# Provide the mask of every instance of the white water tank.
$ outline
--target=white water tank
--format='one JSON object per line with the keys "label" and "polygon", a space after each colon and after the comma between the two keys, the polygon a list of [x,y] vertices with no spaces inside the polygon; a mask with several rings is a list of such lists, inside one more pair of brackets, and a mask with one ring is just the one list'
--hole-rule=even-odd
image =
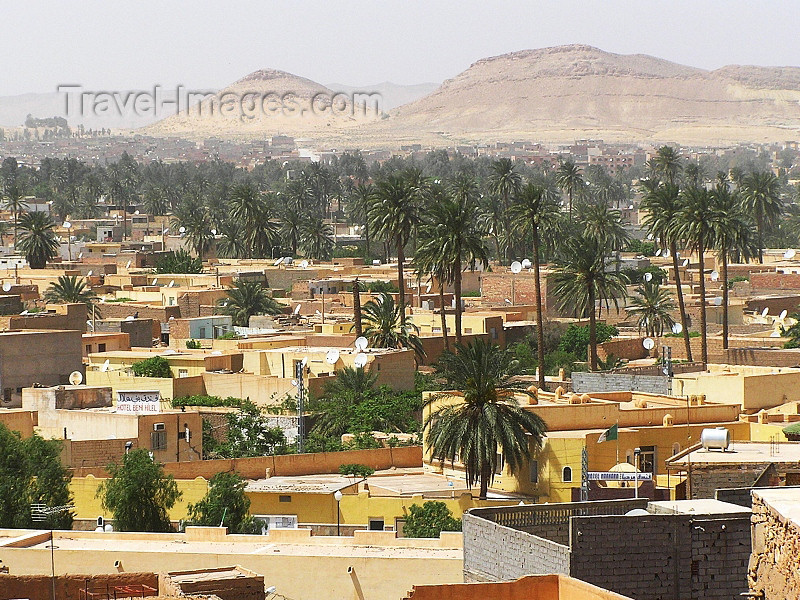
{"label": "white water tank", "polygon": [[723,427],[718,427],[713,429],[705,429],[702,431],[700,440],[704,450],[719,449],[723,451],[727,450],[731,442],[731,436],[730,431]]}

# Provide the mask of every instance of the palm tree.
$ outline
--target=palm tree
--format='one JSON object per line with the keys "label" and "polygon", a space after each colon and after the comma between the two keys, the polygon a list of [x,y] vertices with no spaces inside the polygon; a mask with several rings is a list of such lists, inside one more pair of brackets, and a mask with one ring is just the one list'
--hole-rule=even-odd
{"label": "palm tree", "polygon": [[667,245],[673,264],[673,272],[681,321],[682,331],[686,353],[688,361],[692,361],[692,355],[687,315],[681,282],[679,266],[678,247],[682,242],[680,238],[680,229],[676,226],[678,213],[680,209],[680,199],[678,186],[667,183],[660,183],[656,181],[655,185],[645,187],[646,192],[639,208],[647,213],[642,222],[650,233],[659,243]]}
{"label": "palm tree", "polygon": [[[512,379],[517,366],[511,354],[479,338],[467,346],[457,345],[456,353],[445,352],[440,359],[437,371],[455,392],[431,395],[425,405],[431,411],[425,419],[423,428],[426,433],[426,445],[430,450],[432,459],[441,463],[459,461],[464,465],[467,485],[480,484],[480,498],[485,498],[498,466],[498,452],[501,451],[504,461],[513,472],[518,471],[534,452],[540,449],[547,426],[537,414],[522,407],[515,398],[514,393],[530,394],[524,387],[524,383]],[[454,404],[447,403],[437,408],[433,403],[451,398],[453,394],[464,399]]]}
{"label": "palm tree", "polygon": [[570,238],[562,247],[562,251],[556,262],[556,268],[552,276],[553,289],[562,311],[572,307],[578,315],[589,315],[590,370],[597,370],[596,313],[596,303],[605,304],[609,309],[611,301],[618,308],[620,298],[625,296],[626,277],[618,272],[608,270],[606,256],[610,248],[602,241],[592,236],[579,235]]}
{"label": "palm tree", "polygon": [[393,297],[386,292],[382,292],[379,297],[366,303],[362,308],[362,315],[365,326],[363,334],[368,340],[371,347],[382,348],[411,348],[419,358],[423,358],[425,353],[418,335],[418,328],[412,321],[410,316],[405,315],[395,303]]}
{"label": "palm tree", "polygon": [[358,183],[353,189],[348,201],[348,216],[354,223],[361,224],[363,228],[363,233],[365,241],[364,256],[370,258],[370,233],[368,213],[369,207],[374,200],[376,191],[372,184]]}
{"label": "palm tree", "polygon": [[742,202],[744,208],[754,217],[756,225],[759,263],[763,263],[764,230],[775,223],[783,211],[783,203],[780,193],[781,185],[779,179],[770,171],[754,172],[744,177],[741,184]]}
{"label": "palm tree", "polygon": [[[511,229],[509,211],[511,198],[517,194],[522,183],[521,175],[516,171],[513,161],[507,158],[501,158],[492,162],[488,179],[488,187],[490,192],[500,199],[503,218],[503,229],[506,235],[505,253],[507,258],[510,262],[511,243],[509,237]],[[502,258],[498,257],[499,263],[503,264]]]}
{"label": "palm tree", "polygon": [[711,194],[713,216],[711,224],[713,241],[721,267],[721,273],[723,300],[723,349],[727,349],[729,333],[728,318],[729,292],[728,285],[728,262],[730,258],[735,256],[747,260],[753,258],[756,253],[751,223],[743,209],[738,193],[731,193],[725,174],[718,175],[718,181]]}
{"label": "palm tree", "polygon": [[410,238],[412,233],[418,222],[418,207],[415,201],[414,191],[406,178],[399,175],[391,175],[377,184],[375,199],[370,206],[368,213],[371,228],[375,234],[383,236],[394,244],[397,252],[398,266],[399,310],[404,316],[405,308],[404,249]]}
{"label": "palm tree", "polygon": [[244,242],[248,258],[261,258],[270,257],[278,226],[269,219],[269,202],[250,184],[234,186],[228,202],[232,218],[238,221],[244,233]]}
{"label": "palm tree", "polygon": [[670,314],[674,310],[675,306],[670,293],[654,281],[646,281],[634,290],[638,295],[630,299],[630,307],[625,309],[630,314],[638,317],[638,326],[640,333],[643,327],[647,336],[662,336],[665,328],[670,329],[675,324]]}
{"label": "palm tree", "polygon": [[675,149],[669,146],[661,146],[658,150],[656,155],[651,159],[653,168],[657,176],[664,182],[670,185],[677,185],[677,179],[683,167],[680,155]]}
{"label": "palm tree", "polygon": [[74,275],[70,276],[65,275],[61,275],[56,282],[51,283],[44,295],[44,299],[49,303],[70,303],[85,304],[90,310],[97,296],[88,285],[86,279]]}
{"label": "palm tree", "polygon": [[220,301],[221,313],[232,316],[234,326],[248,327],[251,316],[263,314],[281,314],[284,310],[274,299],[268,296],[266,291],[259,282],[236,279],[233,287],[227,290],[227,298]]}
{"label": "palm tree", "polygon": [[714,217],[711,202],[711,195],[705,188],[686,188],[681,193],[682,207],[677,216],[677,225],[680,237],[688,241],[691,246],[696,250],[699,258],[700,310],[701,360],[704,364],[708,363],[706,321],[706,297],[704,259],[705,250],[713,244],[713,236],[712,223]]}
{"label": "palm tree", "polygon": [[19,222],[19,228],[22,232],[16,247],[20,252],[24,253],[31,268],[36,269],[44,268],[47,262],[57,255],[59,246],[54,230],[55,225],[49,216],[43,212],[24,213]]}
{"label": "palm tree", "polygon": [[315,216],[309,215],[303,221],[300,227],[300,249],[304,256],[314,259],[321,260],[326,260],[331,258],[334,249],[333,230],[330,225],[326,224],[323,220],[321,216]]}
{"label": "palm tree", "polygon": [[12,212],[13,224],[14,246],[17,247],[17,234],[19,226],[19,219],[20,215],[27,207],[22,190],[18,183],[12,183],[4,187],[3,196],[5,206]]}
{"label": "palm tree", "polygon": [[476,188],[473,180],[468,177],[458,177],[450,186],[449,190],[433,198],[426,217],[425,228],[425,244],[421,245],[418,251],[435,257],[434,261],[440,263],[442,268],[437,270],[453,283],[455,306],[455,327],[456,343],[462,343],[462,267],[465,262],[473,270],[479,262],[483,267],[488,267],[488,256],[478,225],[476,194]]}
{"label": "palm tree", "polygon": [[348,431],[352,413],[351,409],[365,400],[374,389],[377,381],[377,374],[373,374],[362,367],[355,368],[346,367],[336,372],[335,380],[326,384],[323,395],[320,400],[314,425],[314,431],[326,436],[340,436]]}
{"label": "palm tree", "polygon": [[511,210],[511,214],[516,226],[515,230],[521,235],[532,239],[532,254],[533,260],[537,318],[537,344],[539,372],[539,387],[544,390],[545,384],[544,355],[544,319],[541,286],[540,263],[540,236],[543,234],[555,237],[560,219],[560,206],[546,193],[544,188],[533,183],[528,183],[521,190]]}
{"label": "palm tree", "polygon": [[556,180],[557,184],[568,196],[568,200],[569,216],[572,217],[573,201],[574,194],[583,187],[584,182],[579,167],[571,160],[565,160],[560,164],[556,174]]}
{"label": "palm tree", "polygon": [[441,329],[444,348],[449,350],[449,343],[445,302],[445,283],[452,282],[452,274],[449,269],[450,265],[440,260],[440,250],[435,227],[423,226],[421,232],[421,241],[413,260],[419,283],[425,273],[431,278],[431,283],[436,282],[438,289],[440,309]]}

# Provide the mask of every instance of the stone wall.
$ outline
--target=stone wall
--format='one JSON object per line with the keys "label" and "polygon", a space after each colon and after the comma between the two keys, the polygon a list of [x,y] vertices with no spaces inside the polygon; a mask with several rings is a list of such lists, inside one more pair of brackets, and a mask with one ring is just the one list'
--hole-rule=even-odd
{"label": "stone wall", "polygon": [[[800,525],[794,520],[788,519],[776,510],[755,491],[753,495],[752,532],[752,554],[749,565],[748,578],[749,587],[752,592],[764,592],[763,600],[783,600],[800,598],[800,569],[797,564],[800,553]],[[800,490],[795,491],[800,495]]]}
{"label": "stone wall", "polygon": [[616,357],[621,359],[634,360],[648,357],[649,351],[644,348],[643,343],[644,337],[639,337],[635,338],[621,338],[610,340],[598,345],[597,352],[600,359],[605,360],[612,354]]}
{"label": "stone wall", "polygon": [[766,348],[750,347],[748,348],[730,348],[725,351],[724,364],[782,367],[795,367],[800,365],[800,349]]}
{"label": "stone wall", "polygon": [[[103,575],[60,575],[56,577],[56,599],[78,600],[81,590],[102,591],[105,597],[114,598],[113,586],[145,585],[153,589],[155,593],[145,592],[145,596],[156,595],[158,587],[158,578],[156,574],[150,573],[122,573]],[[51,600],[52,592],[50,575],[26,575],[0,574],[0,600],[8,600],[24,598],[31,600]]]}
{"label": "stone wall", "polygon": [[61,460],[64,465],[70,467],[106,467],[113,462],[120,462],[125,453],[125,444],[130,441],[132,450],[138,448],[139,444],[136,438],[129,439],[105,439],[72,441],[74,440],[62,440]]}
{"label": "stone wall", "polygon": [[669,395],[671,391],[671,378],[657,375],[631,375],[611,373],[585,372],[572,372],[572,379],[573,391],[577,393],[624,391],[630,390],[660,395]]}
{"label": "stone wall", "polygon": [[726,488],[748,488],[753,486],[767,467],[768,463],[759,464],[748,463],[744,464],[734,464],[727,466],[717,466],[693,465],[691,471],[690,485],[692,499],[714,498],[716,490]]}

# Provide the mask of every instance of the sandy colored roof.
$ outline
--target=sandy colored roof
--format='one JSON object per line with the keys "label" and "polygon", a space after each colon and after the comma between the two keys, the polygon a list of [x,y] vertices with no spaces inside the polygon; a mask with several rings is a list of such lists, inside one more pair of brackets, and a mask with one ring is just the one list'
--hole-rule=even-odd
{"label": "sandy colored roof", "polygon": [[286,476],[279,476],[248,482],[246,490],[250,492],[281,493],[306,493],[331,494],[354,485],[353,478],[330,474],[330,475]]}
{"label": "sandy colored roof", "polygon": [[727,451],[709,450],[699,448],[667,462],[673,465],[687,465],[690,457],[692,465],[738,465],[746,463],[786,463],[797,462],[800,468],[800,442],[780,442],[773,444],[766,442],[732,441],[730,447]]}
{"label": "sandy colored roof", "polygon": [[699,515],[728,514],[744,513],[748,515],[751,511],[749,508],[713,499],[700,499],[696,500],[662,501],[649,502],[648,511],[656,513],[692,514]]}
{"label": "sandy colored roof", "polygon": [[796,487],[778,487],[774,488],[765,488],[753,490],[753,495],[760,498],[775,511],[785,518],[800,528],[800,488]]}

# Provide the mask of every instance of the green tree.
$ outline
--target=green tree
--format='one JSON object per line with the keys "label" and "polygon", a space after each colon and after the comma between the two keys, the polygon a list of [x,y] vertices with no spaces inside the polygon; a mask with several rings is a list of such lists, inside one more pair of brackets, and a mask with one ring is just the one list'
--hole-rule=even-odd
{"label": "green tree", "polygon": [[[539,371],[539,388],[544,390],[545,384],[544,361],[545,350],[544,337],[544,320],[540,272],[541,262],[540,247],[542,234],[554,237],[559,228],[560,220],[560,206],[548,196],[544,188],[533,183],[529,183],[522,188],[511,211],[517,232],[532,239],[532,254],[533,258],[537,329],[537,344]],[[571,201],[572,188],[570,188],[570,211]]]}
{"label": "green tree", "polygon": [[365,258],[370,258],[370,233],[368,213],[370,206],[374,200],[376,192],[375,188],[372,184],[358,183],[353,189],[349,197],[347,208],[348,217],[355,223],[361,225],[365,242],[364,254]]}
{"label": "green tree", "polygon": [[409,508],[409,513],[403,528],[404,537],[415,538],[438,538],[442,531],[450,532],[462,530],[461,520],[454,518],[451,511],[443,501],[426,501],[422,505],[412,504]]}
{"label": "green tree", "polygon": [[16,249],[23,253],[32,269],[41,269],[45,267],[47,262],[57,255],[59,244],[54,231],[55,224],[45,212],[25,213],[19,221],[19,228],[22,232],[17,242],[15,234]]}
{"label": "green tree", "polygon": [[767,228],[775,224],[783,211],[783,203],[780,192],[781,188],[780,180],[770,171],[760,172],[756,171],[744,177],[741,187],[742,203],[745,210],[754,218],[756,225],[759,263],[763,263],[764,233]]}
{"label": "green tree", "polygon": [[44,295],[44,299],[50,303],[74,303],[86,305],[90,310],[97,299],[97,296],[88,285],[85,278],[80,278],[75,275],[69,276],[65,275],[61,275],[56,282],[51,283]]}
{"label": "green tree", "polygon": [[[588,356],[588,352],[590,345],[590,327],[581,325],[570,324],[561,336],[558,342],[557,347],[558,351],[571,354],[581,360],[586,360]],[[603,323],[598,323],[595,330],[595,338],[597,345],[606,341],[619,334],[618,329],[614,326]]]}
{"label": "green tree", "polygon": [[365,325],[363,334],[369,341],[371,347],[382,348],[411,348],[420,359],[426,355],[417,333],[418,329],[413,322],[410,316],[403,314],[400,306],[396,305],[393,298],[390,294],[382,292],[376,300],[372,300],[363,305],[362,310],[363,320]]}
{"label": "green tree", "polygon": [[656,155],[651,160],[656,176],[662,181],[670,185],[676,185],[678,181],[678,177],[684,167],[679,152],[674,148],[666,145],[659,148]]}
{"label": "green tree", "polygon": [[556,182],[560,189],[567,193],[568,199],[568,213],[570,218],[572,218],[573,204],[573,198],[575,193],[580,191],[584,187],[584,182],[579,167],[571,160],[563,160],[560,164],[556,173]]}
{"label": "green tree", "polygon": [[[507,158],[501,158],[491,162],[488,183],[489,192],[499,200],[505,242],[505,257],[509,262],[512,245],[510,241],[511,224],[509,212],[512,198],[518,193],[522,183],[522,179],[512,160]],[[498,257],[499,263],[503,264],[502,258]]]}
{"label": "green tree", "polygon": [[247,258],[259,258],[270,257],[277,233],[278,225],[270,219],[270,203],[267,197],[259,193],[257,189],[248,183],[233,187],[229,201],[231,217],[240,224],[243,230],[245,247],[247,251]]}
{"label": "green tree", "polygon": [[173,375],[168,361],[164,358],[160,356],[155,356],[141,361],[136,362],[131,365],[131,369],[135,376],[142,377],[165,378],[172,378]]}
{"label": "green tree", "polygon": [[237,474],[230,472],[221,472],[214,475],[209,481],[209,488],[204,498],[196,503],[188,505],[189,525],[215,527],[226,526],[230,534],[251,534],[258,533],[262,530],[263,522],[255,519],[249,514],[251,502],[245,493],[247,482]]}
{"label": "green tree", "polygon": [[431,450],[432,459],[442,463],[459,461],[464,465],[467,485],[480,484],[480,498],[485,498],[498,466],[498,452],[502,451],[504,461],[514,473],[518,471],[533,452],[539,449],[547,427],[539,415],[523,408],[515,398],[515,393],[528,393],[523,382],[514,380],[516,365],[510,353],[503,351],[497,346],[479,339],[466,346],[457,345],[455,353],[445,352],[440,359],[437,372],[463,401],[434,407],[434,402],[451,397],[452,393],[433,394],[428,400],[431,411],[424,421],[427,445]]}
{"label": "green tree", "polygon": [[331,226],[325,223],[321,216],[308,216],[302,222],[300,228],[300,243],[299,248],[303,255],[309,258],[317,260],[327,260],[331,258],[334,249],[333,230]]}
{"label": "green tree", "polygon": [[15,249],[17,246],[17,233],[20,215],[28,206],[24,198],[24,194],[20,185],[15,182],[13,183],[6,183],[3,187],[3,203],[6,208],[10,210],[12,214],[13,224],[14,241]]}
{"label": "green tree", "polygon": [[227,290],[227,298],[220,301],[221,312],[232,317],[234,326],[248,327],[251,316],[257,315],[282,313],[281,305],[268,295],[260,282],[237,279],[233,287]]}
{"label": "green tree", "polygon": [[160,258],[156,264],[156,273],[161,274],[197,274],[202,273],[203,268],[202,261],[199,257],[195,258],[190,253],[183,249],[179,249]]}
{"label": "green tree", "polygon": [[285,454],[287,450],[287,444],[284,432],[280,427],[271,426],[269,422],[269,416],[265,414],[261,408],[248,400],[243,400],[237,411],[226,415],[227,429],[226,441],[209,450],[209,454],[215,458],[237,458]]}
{"label": "green tree", "polygon": [[351,421],[351,413],[354,407],[362,402],[374,391],[377,378],[377,374],[373,374],[360,367],[356,368],[346,367],[336,372],[336,377],[333,381],[326,384],[323,395],[319,401],[315,411],[316,415],[314,431],[326,436],[333,436],[338,437],[350,430]]}
{"label": "green tree", "polygon": [[645,282],[637,287],[635,291],[637,295],[630,299],[630,306],[625,310],[639,319],[637,323],[640,333],[643,328],[648,336],[662,336],[665,328],[669,329],[675,324],[670,313],[676,308],[669,292],[653,281]]}
{"label": "green tree", "polygon": [[108,466],[109,478],[100,485],[97,492],[104,510],[110,511],[113,516],[116,529],[120,531],[164,532],[173,531],[169,516],[169,512],[182,495],[172,475],[166,475],[162,466],[151,459],[146,449],[135,449],[124,455],[121,464],[113,463]]}
{"label": "green tree", "polygon": [[618,307],[620,298],[624,297],[626,292],[626,278],[622,274],[608,269],[606,257],[609,248],[601,240],[583,235],[570,238],[563,246],[562,252],[556,262],[556,267],[552,276],[554,292],[558,299],[562,310],[572,308],[577,315],[589,317],[589,334],[590,370],[597,370],[597,303],[604,304],[609,309],[611,302]]}

